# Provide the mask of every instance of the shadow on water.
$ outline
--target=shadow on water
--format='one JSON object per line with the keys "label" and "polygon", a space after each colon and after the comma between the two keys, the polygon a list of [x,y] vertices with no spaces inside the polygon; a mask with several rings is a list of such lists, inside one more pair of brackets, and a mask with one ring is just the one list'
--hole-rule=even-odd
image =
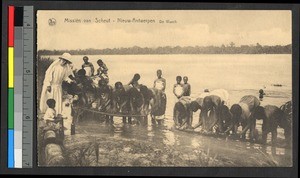
{"label": "shadow on water", "polygon": [[276,166],[287,167],[292,166],[292,151],[290,148],[276,147],[269,145],[264,145],[226,138],[222,138],[214,136],[209,136],[194,132],[185,132],[174,129],[171,121],[167,120],[161,125],[152,125],[150,122],[148,125],[124,124],[122,123],[122,119],[115,119],[114,125],[106,125],[108,124],[93,121],[83,122],[77,126],[76,133],[83,134],[92,135],[95,137],[111,137],[123,140],[129,140],[138,142],[141,141],[145,141],[153,144],[158,148],[163,148],[169,146],[182,153],[186,153],[190,155],[195,154],[200,151],[205,153],[209,156],[216,158],[227,164],[223,166],[234,166],[241,167],[248,166],[252,167],[271,166]]}

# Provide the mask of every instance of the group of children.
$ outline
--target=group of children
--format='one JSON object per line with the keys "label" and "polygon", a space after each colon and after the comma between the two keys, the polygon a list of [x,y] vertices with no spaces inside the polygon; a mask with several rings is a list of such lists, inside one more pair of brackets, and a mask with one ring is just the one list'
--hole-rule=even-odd
{"label": "group of children", "polygon": [[[96,72],[96,74],[95,75],[95,70],[93,65],[90,61],[89,63],[89,58],[86,56],[84,56],[83,59],[84,62],[81,67],[82,68],[77,71],[76,70],[75,76],[73,82],[66,88],[73,90],[72,92],[68,91],[68,92],[72,93],[73,91],[74,95],[76,92],[74,86],[73,88],[74,85],[83,87],[80,89],[86,89],[86,87],[90,86],[91,82],[92,81],[87,79],[87,76],[98,76],[104,78],[107,83],[108,81],[108,77],[107,75],[108,69],[105,63],[100,59],[97,62],[97,63],[99,67]],[[62,126],[60,122],[62,119],[61,115],[57,115],[55,108],[56,103],[55,99],[51,99],[46,100],[47,107],[48,105],[47,110],[46,110],[42,120],[47,128],[47,129],[51,129],[56,131],[60,131]]]}
{"label": "group of children", "polygon": [[97,63],[99,67],[96,74],[94,74],[94,67],[92,63],[90,61],[89,63],[89,58],[86,56],[84,56],[83,59],[84,63],[82,65],[82,70],[83,68],[86,72],[85,76],[96,76],[107,75],[108,69],[105,63],[100,59],[97,61]]}
{"label": "group of children", "polygon": [[[79,70],[75,72],[75,76],[73,81],[68,88],[73,91],[68,91],[68,93],[73,93],[75,96],[77,92],[75,90],[77,89],[81,91],[87,91],[89,86],[91,86],[92,82],[90,77],[97,76],[101,78],[101,80],[99,80],[97,94],[101,96],[100,98],[104,100],[110,96],[103,96],[106,95],[111,95],[112,89],[108,84],[108,80],[102,80],[108,78],[108,69],[105,63],[100,59],[97,62],[99,68],[97,69],[95,75],[95,70],[94,65],[90,62],[88,57],[84,55],[83,62],[84,62]],[[173,92],[177,99],[187,97],[191,95],[191,86],[188,82],[188,77],[186,76],[182,77],[177,75],[176,79],[176,83],[173,88]],[[44,116],[44,120],[48,123],[53,126],[55,122],[56,114],[55,109],[55,100],[50,98],[47,102],[48,108]],[[166,80],[162,76],[162,70],[157,70],[157,79],[155,79],[153,87],[165,93],[166,84]],[[139,80],[141,76],[139,74],[135,74],[132,80],[128,84],[135,88],[137,88],[140,92],[140,87]],[[105,106],[103,107],[98,103],[96,108],[104,111]],[[95,106],[93,105],[90,107],[95,108]],[[104,75],[107,78],[103,78]],[[86,105],[88,102],[86,100]],[[104,103],[109,102],[105,101]]]}
{"label": "group of children", "polygon": [[[189,77],[185,76],[182,78],[181,76],[177,76],[176,78],[176,82],[178,83],[174,84],[173,91],[174,95],[179,99],[183,96],[190,96],[191,94],[191,86],[188,82],[188,78]],[[183,84],[182,82],[183,79]]]}

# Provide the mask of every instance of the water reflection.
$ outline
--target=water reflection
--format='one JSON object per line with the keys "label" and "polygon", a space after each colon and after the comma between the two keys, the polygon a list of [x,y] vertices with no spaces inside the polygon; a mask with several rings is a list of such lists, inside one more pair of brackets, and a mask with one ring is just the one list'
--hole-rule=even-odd
{"label": "water reflection", "polygon": [[94,135],[100,137],[103,135],[123,139],[127,139],[139,141],[146,141],[154,143],[159,147],[170,147],[184,154],[192,154],[198,151],[202,151],[207,154],[213,157],[217,155],[219,159],[223,159],[236,164],[237,166],[241,165],[246,166],[258,166],[267,165],[268,160],[274,163],[274,166],[282,166],[291,165],[292,156],[291,149],[276,147],[268,145],[265,146],[260,144],[240,141],[241,140],[234,140],[230,138],[222,138],[212,135],[205,136],[202,134],[195,132],[190,132],[180,131],[173,128],[172,120],[167,120],[161,125],[152,125],[150,121],[147,126],[137,125],[123,124],[121,119],[115,119],[114,125],[110,126],[103,123],[84,123],[79,126],[75,134],[84,135]]}
{"label": "water reflection", "polygon": [[273,155],[286,155],[286,150],[285,148],[281,148],[272,146],[262,146],[261,149],[262,151],[268,154]]}
{"label": "water reflection", "polygon": [[176,135],[175,136],[174,132],[166,131],[164,133],[166,136],[166,140],[164,140],[164,144],[172,146],[175,146],[176,142],[177,138],[178,139]]}
{"label": "water reflection", "polygon": [[197,139],[193,138],[191,141],[193,148],[199,148],[200,146],[200,145]]}

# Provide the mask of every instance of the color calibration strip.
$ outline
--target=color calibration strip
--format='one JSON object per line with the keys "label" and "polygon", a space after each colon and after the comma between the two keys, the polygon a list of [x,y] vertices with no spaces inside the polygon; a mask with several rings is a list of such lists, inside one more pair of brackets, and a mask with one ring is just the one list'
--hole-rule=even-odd
{"label": "color calibration strip", "polygon": [[9,6],[8,9],[8,168],[14,168],[14,10],[15,10],[14,6]]}
{"label": "color calibration strip", "polygon": [[33,65],[33,29],[34,25],[33,6],[18,7],[10,6],[8,8],[8,168],[32,168],[33,130]]}

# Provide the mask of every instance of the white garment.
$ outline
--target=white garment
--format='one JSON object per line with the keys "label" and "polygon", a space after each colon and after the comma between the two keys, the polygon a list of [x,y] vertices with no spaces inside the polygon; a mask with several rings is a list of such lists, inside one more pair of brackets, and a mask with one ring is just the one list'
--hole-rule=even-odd
{"label": "white garment", "polygon": [[227,90],[223,89],[217,89],[212,91],[211,90],[210,95],[214,95],[219,96],[222,100],[223,102],[224,100],[224,104],[228,106],[229,104],[229,94]]}
{"label": "white garment", "polygon": [[210,92],[203,92],[205,93],[201,93],[199,97],[200,98],[205,98],[206,96],[210,96],[211,95]]}
{"label": "white garment", "polygon": [[162,90],[164,87],[164,82],[160,80],[156,80],[158,81],[155,81],[155,88],[159,90]]}
{"label": "white garment", "polygon": [[[62,117],[64,118],[64,128],[65,126],[64,133],[66,135],[70,135],[71,133],[71,126],[73,121],[72,112],[71,102],[64,102],[63,105]],[[66,104],[69,103],[69,104],[67,107]]]}
{"label": "white garment", "polygon": [[92,71],[90,66],[85,66],[87,67],[84,67],[85,72],[86,70],[86,74],[84,75],[88,76],[92,76]]}
{"label": "white garment", "polygon": [[250,109],[249,111],[249,106],[245,103],[239,103],[240,107],[241,105],[242,111],[242,115],[241,116],[243,120],[245,120],[249,118],[251,114]]}
{"label": "white garment", "polygon": [[[56,109],[57,114],[61,114],[62,110],[62,82],[70,80],[68,76],[72,75],[74,76],[71,68],[69,64],[64,65],[66,66],[61,66],[60,60],[56,60],[50,65],[45,74],[45,79],[44,79],[42,91],[40,101],[40,110],[43,114],[44,113],[48,107],[46,103],[47,100],[51,98],[55,100],[56,102],[55,111]],[[48,86],[51,86],[51,92],[48,92],[47,89]]]}
{"label": "white garment", "polygon": [[180,97],[178,101],[182,103],[186,108],[188,104],[189,105],[191,102],[191,97],[189,96],[182,96],[181,99]]}
{"label": "white garment", "polygon": [[51,108],[47,108],[46,113],[45,111],[44,117],[43,117],[45,121],[54,121],[54,119],[56,115],[56,114],[55,110]]}
{"label": "white garment", "polygon": [[178,97],[179,96],[183,94],[183,87],[180,85],[176,85],[175,88],[175,93]]}

